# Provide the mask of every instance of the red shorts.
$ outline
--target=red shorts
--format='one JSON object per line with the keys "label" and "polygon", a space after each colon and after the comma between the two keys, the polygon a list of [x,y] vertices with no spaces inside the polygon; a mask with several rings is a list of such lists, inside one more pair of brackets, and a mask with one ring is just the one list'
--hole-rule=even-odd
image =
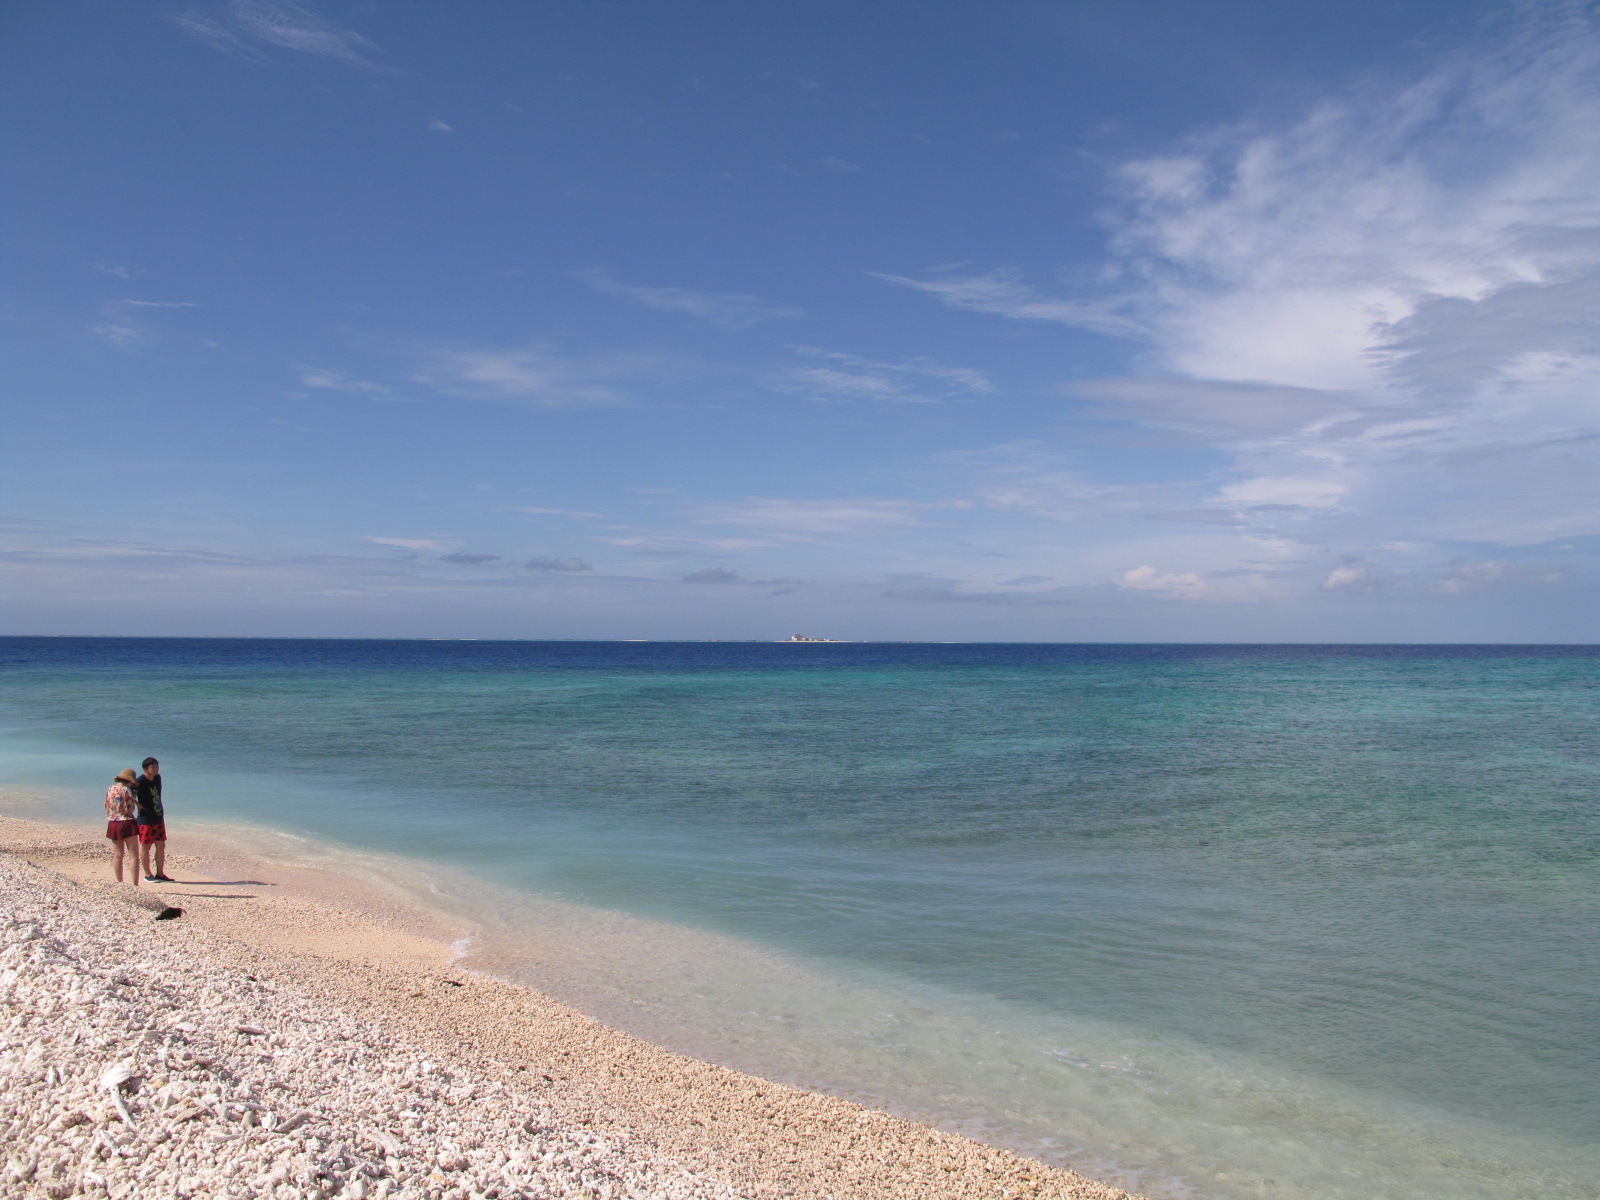
{"label": "red shorts", "polygon": [[141,824],[137,826],[137,832],[140,844],[147,845],[166,841],[167,837],[163,821],[152,825]]}
{"label": "red shorts", "polygon": [[106,837],[115,842],[135,837],[138,833],[139,828],[134,820],[113,820],[108,822]]}

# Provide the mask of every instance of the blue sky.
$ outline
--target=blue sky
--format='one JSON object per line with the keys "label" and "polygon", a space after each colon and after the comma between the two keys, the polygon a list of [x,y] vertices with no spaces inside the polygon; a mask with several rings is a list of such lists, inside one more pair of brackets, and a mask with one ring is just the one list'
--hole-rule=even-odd
{"label": "blue sky", "polygon": [[1595,641],[1600,520],[1600,23],[1591,4],[1174,2],[523,3],[21,0],[0,14],[5,186],[5,631],[10,632],[341,636],[1064,640]]}

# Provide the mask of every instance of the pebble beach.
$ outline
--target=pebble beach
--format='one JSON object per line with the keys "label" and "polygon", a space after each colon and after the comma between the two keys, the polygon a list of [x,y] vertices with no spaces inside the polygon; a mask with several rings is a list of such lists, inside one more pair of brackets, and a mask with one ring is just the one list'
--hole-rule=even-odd
{"label": "pebble beach", "polygon": [[469,932],[357,882],[263,861],[219,839],[191,839],[167,861],[176,884],[114,885],[94,830],[0,817],[0,1128],[6,1196],[51,1197],[471,1197],[713,1198],[1135,1200],[1119,1188],[888,1114],[698,1061],[620,1033],[530,989],[453,969],[451,942]]}

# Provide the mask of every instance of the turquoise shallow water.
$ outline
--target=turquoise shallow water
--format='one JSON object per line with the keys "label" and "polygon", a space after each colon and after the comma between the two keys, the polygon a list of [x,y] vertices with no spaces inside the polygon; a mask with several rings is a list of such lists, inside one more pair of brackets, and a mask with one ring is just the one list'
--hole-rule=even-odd
{"label": "turquoise shallow water", "polygon": [[0,784],[80,800],[92,818],[109,774],[151,752],[162,757],[174,818],[233,819],[436,865],[435,885],[483,922],[482,965],[549,985],[619,1024],[722,1060],[875,1100],[1176,1196],[1592,1196],[1600,1187],[1594,1123],[1600,1108],[1600,655],[1594,648],[942,646],[0,639]]}

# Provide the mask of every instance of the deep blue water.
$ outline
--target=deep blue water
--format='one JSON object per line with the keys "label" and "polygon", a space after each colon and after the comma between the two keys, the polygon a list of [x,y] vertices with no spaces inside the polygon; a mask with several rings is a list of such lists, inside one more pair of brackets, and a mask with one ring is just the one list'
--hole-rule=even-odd
{"label": "deep blue water", "polygon": [[[726,1056],[757,1067],[803,1050],[815,1079],[954,1120],[983,1121],[1001,1141],[1084,1152],[1172,1195],[1503,1196],[1524,1165],[1547,1164],[1530,1196],[1590,1195],[1600,1184],[1591,1150],[1600,1103],[1600,648],[1584,647],[535,643],[132,639],[0,639],[0,784],[80,797],[91,819],[108,776],[152,752],[162,759],[175,831],[185,815],[245,819],[370,850],[424,858],[525,897],[548,897],[766,949],[811,971],[787,1021]],[[863,1016],[819,977],[922,1016],[892,1038],[859,1033]],[[695,995],[743,996],[732,962]],[[828,1059],[828,1045],[854,1038],[883,1056]],[[700,1028],[694,1046],[716,1054],[716,1029]]]}

